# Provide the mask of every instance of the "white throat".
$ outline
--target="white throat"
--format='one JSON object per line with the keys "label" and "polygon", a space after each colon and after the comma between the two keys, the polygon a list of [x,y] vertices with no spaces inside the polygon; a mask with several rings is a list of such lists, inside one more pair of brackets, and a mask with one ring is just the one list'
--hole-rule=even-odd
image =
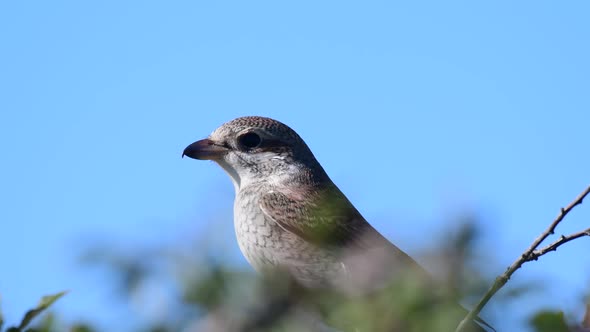
{"label": "white throat", "polygon": [[[245,170],[238,171],[235,166],[222,159],[223,160],[215,160],[225,171],[230,177],[234,186],[235,192],[237,195],[241,188],[245,188],[252,183],[264,182],[272,186],[278,186],[287,181],[301,170],[296,165],[290,165],[282,170],[281,172],[273,172],[270,174],[263,175],[261,174],[257,176]],[[273,156],[272,158],[281,160],[285,158],[278,156]]]}
{"label": "white throat", "polygon": [[220,161],[216,161],[225,171],[230,177],[234,186],[235,191],[236,195],[239,191],[242,182],[240,177],[237,171],[229,164],[224,160],[218,160]]}

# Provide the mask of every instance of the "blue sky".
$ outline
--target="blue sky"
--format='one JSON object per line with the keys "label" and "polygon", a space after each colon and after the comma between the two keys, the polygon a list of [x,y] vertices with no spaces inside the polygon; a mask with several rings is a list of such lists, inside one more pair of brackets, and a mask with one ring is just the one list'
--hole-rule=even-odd
{"label": "blue sky", "polygon": [[[243,262],[232,237],[231,204],[234,189],[226,175],[214,164],[179,158],[184,146],[205,136],[222,123],[243,115],[264,115],[279,119],[298,131],[337,184],[369,220],[391,240],[412,254],[418,254],[454,225],[447,222],[464,209],[478,212],[484,234],[481,251],[493,257],[486,267],[491,277],[504,271],[565,205],[590,183],[588,144],[590,85],[588,1],[459,2],[315,1],[280,2],[266,1],[195,1],[7,2],[0,3],[0,146],[2,153],[0,197],[1,207],[0,293],[8,321],[14,321],[43,294],[68,288],[72,292],[56,306],[68,317],[119,317],[103,309],[111,305],[108,284],[77,266],[77,255],[86,242],[97,239],[135,245],[172,243],[214,232],[220,236],[207,245],[227,248],[229,255]],[[543,307],[558,308],[581,316],[581,301],[590,281],[590,241],[582,238],[516,273],[514,283],[544,282],[549,288],[503,308],[519,315]],[[589,227],[590,208],[582,205],[557,231],[567,233]]]}

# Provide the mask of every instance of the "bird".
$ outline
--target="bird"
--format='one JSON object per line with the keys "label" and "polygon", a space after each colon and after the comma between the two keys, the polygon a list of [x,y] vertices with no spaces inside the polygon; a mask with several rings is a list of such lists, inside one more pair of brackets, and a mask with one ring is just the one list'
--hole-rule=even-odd
{"label": "bird", "polygon": [[[273,269],[283,269],[297,282],[307,289],[333,289],[348,294],[356,295],[371,292],[385,284],[393,278],[411,275],[426,280],[430,279],[429,273],[407,254],[387,239],[367,221],[330,178],[303,139],[290,127],[275,119],[259,116],[243,116],[225,123],[213,131],[207,138],[194,142],[185,148],[182,155],[194,159],[215,161],[230,177],[235,188],[234,210],[234,226],[238,245],[245,258],[256,271],[263,273]],[[486,331],[480,325],[474,323],[472,331]]]}

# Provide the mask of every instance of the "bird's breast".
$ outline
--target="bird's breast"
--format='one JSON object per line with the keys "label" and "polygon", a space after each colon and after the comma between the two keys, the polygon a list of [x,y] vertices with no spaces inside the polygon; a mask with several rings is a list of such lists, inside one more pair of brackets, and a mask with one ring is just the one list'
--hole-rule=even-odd
{"label": "bird's breast", "polygon": [[336,274],[344,273],[342,264],[336,257],[334,253],[306,241],[296,235],[285,230],[263,213],[258,203],[257,195],[249,190],[241,190],[237,193],[234,205],[234,225],[238,243],[242,253],[255,270],[260,272],[275,268],[287,269],[298,281],[309,286],[320,286],[328,282]]}

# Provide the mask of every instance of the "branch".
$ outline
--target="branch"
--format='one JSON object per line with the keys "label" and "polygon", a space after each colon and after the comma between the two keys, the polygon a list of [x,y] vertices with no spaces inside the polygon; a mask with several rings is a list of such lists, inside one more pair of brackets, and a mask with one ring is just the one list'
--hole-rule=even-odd
{"label": "branch", "polygon": [[460,323],[455,332],[460,332],[465,330],[469,322],[474,320],[494,294],[506,284],[511,277],[513,273],[517,270],[526,262],[537,259],[548,252],[555,250],[561,245],[577,238],[588,235],[590,229],[577,233],[572,234],[568,236],[562,236],[559,240],[544,248],[537,250],[538,246],[550,235],[554,234],[555,229],[559,224],[571,210],[582,203],[584,199],[590,192],[590,185],[573,201],[566,207],[561,209],[559,214],[550,225],[513,264],[509,266],[507,270],[501,275],[497,277],[494,283],[481,299],[474,309],[472,309]]}
{"label": "branch", "polygon": [[546,254],[549,252],[554,251],[560,246],[568,242],[584,236],[590,236],[590,228],[576,233],[574,233],[566,236],[562,235],[558,240],[543,248],[536,250],[532,253],[530,255],[526,261],[537,260],[541,256]]}

